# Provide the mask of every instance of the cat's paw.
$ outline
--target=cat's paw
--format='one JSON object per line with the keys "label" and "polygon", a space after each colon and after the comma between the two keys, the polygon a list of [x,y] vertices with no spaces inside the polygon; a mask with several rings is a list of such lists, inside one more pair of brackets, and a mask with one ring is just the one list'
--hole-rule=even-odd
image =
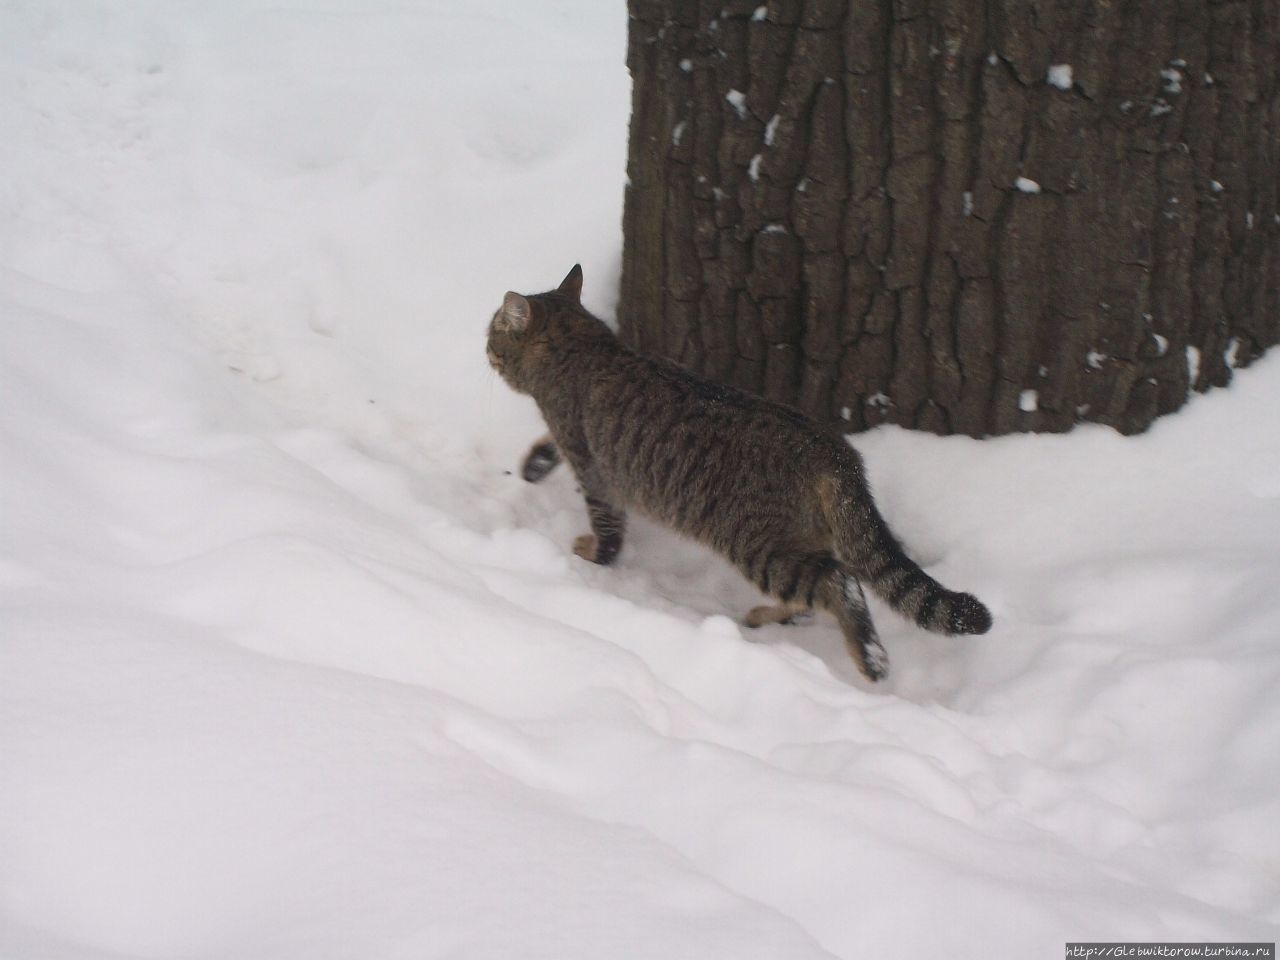
{"label": "cat's paw", "polygon": [[782,605],[761,605],[753,608],[747,613],[744,619],[744,624],[750,628],[757,628],[766,624],[773,623],[788,625],[810,622],[813,617],[812,609]]}
{"label": "cat's paw", "polygon": [[521,475],[524,480],[531,483],[538,483],[551,473],[561,462],[561,456],[559,450],[551,439],[547,437],[535,443],[526,456],[521,467]]}
{"label": "cat's paw", "polygon": [[590,562],[595,563],[601,562],[598,558],[598,540],[594,534],[583,534],[574,539],[573,550],[576,555]]}
{"label": "cat's paw", "polygon": [[851,644],[855,661],[860,671],[867,680],[874,683],[883,679],[889,674],[889,662],[887,653],[878,639],[873,638],[864,642]]}

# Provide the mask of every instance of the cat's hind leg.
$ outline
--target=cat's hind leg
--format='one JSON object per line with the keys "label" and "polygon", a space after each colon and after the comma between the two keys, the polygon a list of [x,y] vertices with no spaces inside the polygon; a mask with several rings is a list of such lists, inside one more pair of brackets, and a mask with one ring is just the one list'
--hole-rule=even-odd
{"label": "cat's hind leg", "polygon": [[764,592],[780,598],[781,606],[755,607],[748,615],[747,625],[754,626],[769,622],[778,622],[816,604],[829,611],[836,617],[851,655],[863,675],[872,682],[882,679],[888,673],[888,658],[875,630],[861,585],[846,565],[829,552],[794,552],[779,547],[777,540],[760,542],[755,555],[740,567]]}
{"label": "cat's hind leg", "polygon": [[817,602],[835,616],[840,626],[850,653],[862,674],[869,680],[875,682],[887,676],[889,664],[887,654],[877,635],[862,587],[856,578],[844,564],[839,564],[821,583],[816,592]]}
{"label": "cat's hind leg", "polygon": [[770,623],[791,624],[811,618],[815,596],[819,583],[838,565],[836,560],[830,553],[797,551],[779,547],[776,540],[761,536],[759,547],[739,568],[764,592],[778,598],[781,603],[760,605],[751,609],[743,620],[746,626],[754,628]]}
{"label": "cat's hind leg", "polygon": [[812,618],[812,608],[802,603],[793,603],[773,605],[760,605],[752,608],[745,616],[744,623],[747,627],[756,628],[770,623],[785,624],[791,624]]}

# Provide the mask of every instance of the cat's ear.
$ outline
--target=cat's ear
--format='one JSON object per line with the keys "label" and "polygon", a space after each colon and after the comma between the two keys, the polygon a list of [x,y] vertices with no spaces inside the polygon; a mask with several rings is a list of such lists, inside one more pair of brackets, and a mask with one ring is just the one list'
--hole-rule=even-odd
{"label": "cat's ear", "polygon": [[558,292],[568,295],[576,302],[580,302],[583,279],[582,270],[580,264],[575,264],[558,288]]}
{"label": "cat's ear", "polygon": [[518,293],[509,291],[505,294],[503,304],[497,316],[499,328],[509,332],[522,332],[527,328],[530,321],[531,313],[529,301]]}

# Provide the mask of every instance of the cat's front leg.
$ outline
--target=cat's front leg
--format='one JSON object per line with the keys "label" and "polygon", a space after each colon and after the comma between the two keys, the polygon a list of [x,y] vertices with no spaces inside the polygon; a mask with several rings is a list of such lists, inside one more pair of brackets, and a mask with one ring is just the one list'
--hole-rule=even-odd
{"label": "cat's front leg", "polygon": [[574,542],[574,553],[593,563],[607,565],[613,562],[622,546],[626,521],[625,511],[601,498],[587,493],[585,497],[592,533],[577,537]]}
{"label": "cat's front leg", "polygon": [[552,421],[553,435],[555,446],[569,463],[578,481],[585,500],[592,532],[576,538],[573,545],[575,554],[593,563],[608,565],[615,560],[622,546],[626,524],[626,514],[601,473],[579,429],[559,427]]}

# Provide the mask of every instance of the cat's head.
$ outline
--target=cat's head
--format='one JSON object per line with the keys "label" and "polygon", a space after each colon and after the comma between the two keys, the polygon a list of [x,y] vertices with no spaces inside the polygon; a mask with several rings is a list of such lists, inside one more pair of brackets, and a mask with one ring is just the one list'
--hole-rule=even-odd
{"label": "cat's head", "polygon": [[529,393],[530,379],[539,358],[546,353],[549,339],[551,315],[557,307],[570,304],[580,310],[582,279],[581,267],[576,264],[555,291],[528,297],[508,291],[500,308],[495,312],[488,328],[487,353],[489,363],[512,388],[519,392]]}

